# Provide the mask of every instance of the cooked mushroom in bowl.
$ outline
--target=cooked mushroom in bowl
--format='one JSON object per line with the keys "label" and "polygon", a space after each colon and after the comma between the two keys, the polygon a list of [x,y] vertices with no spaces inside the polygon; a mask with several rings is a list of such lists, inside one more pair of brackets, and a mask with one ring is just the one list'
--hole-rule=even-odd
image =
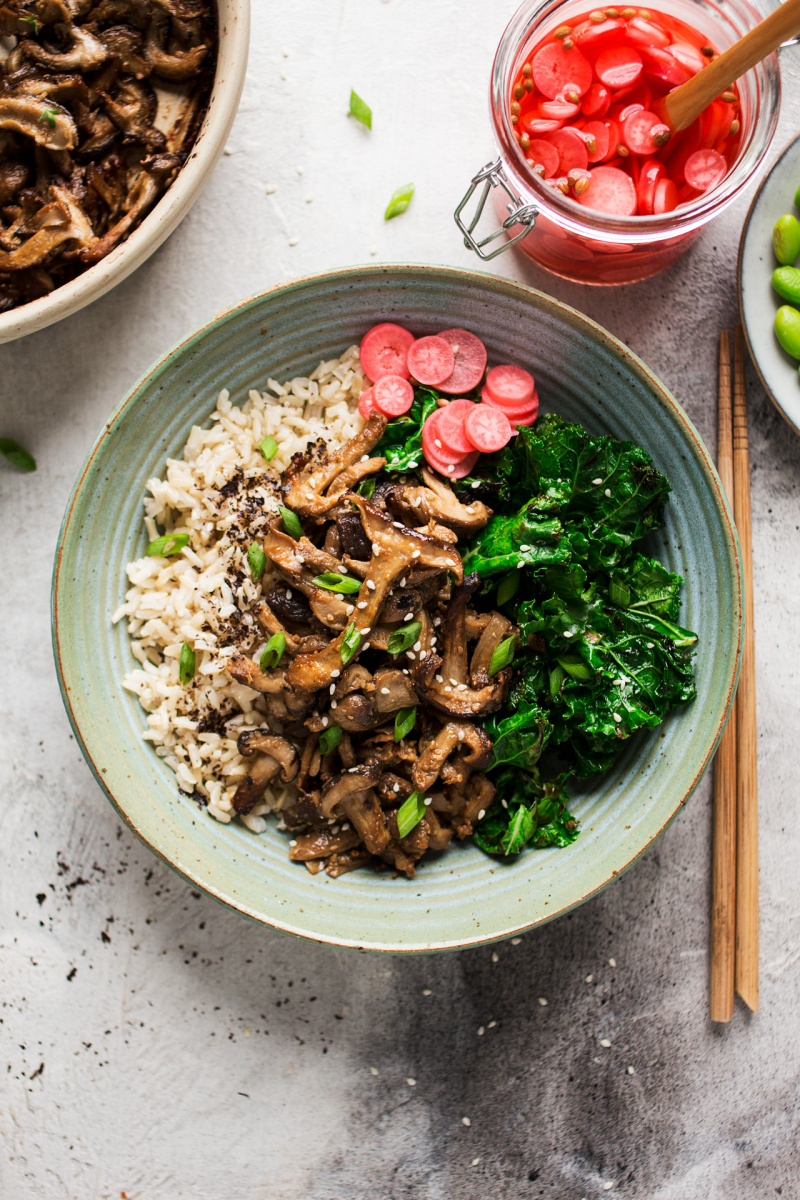
{"label": "cooked mushroom in bowl", "polygon": [[0,314],[46,296],[107,257],[137,227],[176,178],[194,145],[209,102],[217,56],[217,13],[210,0],[9,0],[0,9]]}

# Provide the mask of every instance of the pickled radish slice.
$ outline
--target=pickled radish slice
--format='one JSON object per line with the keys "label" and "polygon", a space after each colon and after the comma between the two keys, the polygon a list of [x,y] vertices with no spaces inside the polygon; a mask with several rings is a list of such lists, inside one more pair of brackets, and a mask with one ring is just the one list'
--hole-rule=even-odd
{"label": "pickled radish slice", "polygon": [[[558,173],[559,157],[558,152],[550,142],[537,138],[530,141],[529,147],[526,153],[527,158],[535,163],[540,163],[544,168],[545,178],[551,178]],[[471,390],[463,387],[457,390]]]}
{"label": "pickled radish slice", "polygon": [[535,383],[532,375],[522,368],[509,364],[503,364],[492,368],[487,372],[485,388],[489,396],[499,405],[522,406],[531,402],[535,391]]}
{"label": "pickled radish slice", "polygon": [[596,23],[589,21],[583,23],[575,29],[572,36],[577,45],[584,49],[589,47],[593,50],[602,44],[617,37],[620,33],[626,29],[626,21],[618,19],[611,18],[603,22]]}
{"label": "pickled radish slice", "polygon": [[442,467],[432,463],[438,471],[450,480],[463,478],[470,474],[474,467],[480,455],[478,451],[474,451],[455,464],[444,464]]}
{"label": "pickled radish slice", "polygon": [[581,106],[583,114],[589,118],[599,118],[606,114],[611,104],[611,92],[600,83],[593,83],[582,99]]}
{"label": "pickled radish slice", "polygon": [[409,331],[395,324],[389,323],[382,323],[371,328],[363,339],[360,346],[360,357],[363,370],[373,383],[384,375],[391,374],[408,378],[410,374],[407,359],[409,349],[415,339]]}
{"label": "pickled radish slice", "polygon": [[484,387],[482,394],[482,404],[497,408],[504,413],[513,427],[519,424],[526,425],[533,424],[538,415],[539,405],[538,394],[534,391],[533,399],[527,404],[518,406],[500,405],[492,399]]}
{"label": "pickled radish slice", "polygon": [[660,179],[664,178],[666,174],[665,165],[660,161],[652,159],[643,163],[641,167],[638,188],[638,210],[641,215],[652,215],[656,186]]}
{"label": "pickled radish slice", "polygon": [[629,216],[635,214],[637,201],[636,189],[630,176],[617,167],[599,166],[589,171],[590,185],[588,189],[577,197],[578,203],[601,212],[619,216]]}
{"label": "pickled radish slice", "polygon": [[580,112],[580,106],[565,100],[557,99],[556,100],[544,101],[539,106],[542,117],[563,121],[569,120]]}
{"label": "pickled radish slice", "polygon": [[476,406],[473,402],[465,399],[455,399],[439,410],[435,424],[436,434],[442,442],[443,446],[447,450],[464,454],[471,453],[475,447],[465,433],[465,422],[469,415]]}
{"label": "pickled radish slice", "polygon": [[610,141],[610,128],[608,124],[602,121],[588,121],[581,130],[585,140],[593,137],[595,144],[595,150],[591,151],[587,145],[588,163],[601,162],[606,158],[612,148]]}
{"label": "pickled radish slice", "polygon": [[697,191],[705,191],[719,183],[724,177],[727,171],[727,164],[725,158],[713,149],[700,149],[691,154],[684,164],[684,177],[687,184]]}
{"label": "pickled radish slice", "polygon": [[358,402],[358,407],[360,415],[366,420],[368,420],[373,407],[373,397],[374,387],[368,387],[361,392]]}
{"label": "pickled radish slice", "polygon": [[666,177],[659,180],[656,185],[653,204],[653,211],[655,215],[671,212],[677,207],[678,199],[677,188],[673,181]]}
{"label": "pickled radish slice", "polygon": [[490,453],[502,449],[511,439],[513,430],[508,418],[501,410],[495,407],[482,404],[472,405],[472,411],[467,415],[464,427],[465,433],[475,449],[484,453]]}
{"label": "pickled radish slice", "polygon": [[443,338],[433,335],[417,339],[408,350],[408,367],[411,374],[422,384],[435,387],[446,380],[452,374],[455,364],[454,356],[450,346]]}
{"label": "pickled radish slice", "polygon": [[696,48],[688,43],[676,41],[669,46],[669,51],[679,64],[694,75],[703,69],[709,60],[704,57]]}
{"label": "pickled radish slice", "polygon": [[[448,344],[454,356],[454,369],[450,376],[439,385],[439,390],[447,394],[457,394],[471,391],[477,387],[483,376],[487,361],[487,353],[485,345],[476,335],[463,329],[457,328],[440,332],[438,336]],[[547,149],[551,156],[555,157],[555,151],[546,143],[542,143]]]}
{"label": "pickled radish slice", "polygon": [[654,79],[672,88],[684,83],[691,77],[691,73],[684,68],[667,50],[656,47],[641,47],[640,51],[645,73]]}
{"label": "pickled radish slice", "polygon": [[626,33],[628,39],[640,45],[646,46],[667,47],[670,42],[669,36],[663,27],[642,17],[636,16],[629,21]]}
{"label": "pickled radish slice", "polygon": [[413,389],[408,380],[398,375],[384,375],[372,387],[372,406],[387,417],[397,417],[410,410],[414,397]]}
{"label": "pickled radish slice", "polygon": [[585,141],[578,131],[569,126],[549,135],[546,140],[555,148],[559,156],[558,167],[558,176],[568,176],[570,171],[574,169],[585,170],[588,165],[588,154]]}
{"label": "pickled radish slice", "polygon": [[642,57],[635,49],[622,45],[604,48],[598,55],[595,64],[595,72],[600,82],[610,88],[617,89],[635,84],[641,76],[643,69]]}
{"label": "pickled radish slice", "polygon": [[654,113],[642,109],[634,112],[623,119],[621,127],[621,134],[623,142],[632,153],[640,155],[651,155],[669,140],[670,132],[669,127]]}
{"label": "pickled radish slice", "polygon": [[617,154],[617,150],[620,140],[620,132],[619,127],[616,121],[609,118],[604,123],[608,131],[608,148],[604,160],[606,161]]}
{"label": "pickled radish slice", "polygon": [[532,63],[532,73],[534,82],[538,90],[548,99],[555,99],[565,94],[567,90],[575,89],[581,96],[590,88],[593,77],[591,65],[578,48],[566,50],[560,40],[546,45],[533,56]]}
{"label": "pickled radish slice", "polygon": [[537,138],[557,131],[565,124],[564,120],[549,119],[541,118],[534,116],[528,116],[522,119],[523,128],[530,134]]}
{"label": "pickled radish slice", "polygon": [[444,462],[456,463],[462,457],[464,452],[448,446],[439,426],[439,414],[440,410],[436,410],[425,422],[422,429],[422,447],[426,457],[430,460],[432,456],[437,458]]}

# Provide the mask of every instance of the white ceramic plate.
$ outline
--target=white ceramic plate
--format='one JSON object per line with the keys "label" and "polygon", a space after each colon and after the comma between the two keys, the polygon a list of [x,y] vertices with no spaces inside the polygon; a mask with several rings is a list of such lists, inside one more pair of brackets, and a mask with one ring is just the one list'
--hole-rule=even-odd
{"label": "white ceramic plate", "polygon": [[744,224],[738,257],[738,286],[741,320],[752,359],[765,389],[783,417],[796,433],[800,433],[800,379],[797,362],[784,352],[778,343],[773,330],[775,312],[784,302],[771,287],[771,275],[777,265],[772,248],[772,230],[777,219],[785,213],[792,213],[800,219],[800,214],[794,205],[794,195],[800,185],[800,136],[786,147],[757,191]]}

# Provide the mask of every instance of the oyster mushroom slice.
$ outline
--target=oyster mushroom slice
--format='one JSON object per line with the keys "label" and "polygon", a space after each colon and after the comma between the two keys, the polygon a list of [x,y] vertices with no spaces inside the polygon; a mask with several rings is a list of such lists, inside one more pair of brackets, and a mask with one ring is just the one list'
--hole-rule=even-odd
{"label": "oyster mushroom slice", "polygon": [[[284,474],[284,494],[286,505],[301,516],[316,517],[326,514],[337,504],[346,490],[354,485],[354,476],[347,476],[350,481],[338,486],[338,477],[358,463],[363,468],[358,477],[378,471],[385,465],[385,459],[375,458],[363,463],[359,461],[371,451],[381,438],[388,419],[374,409],[367,423],[359,434],[332,453],[326,453],[320,462],[312,462],[307,454],[296,455]],[[332,485],[331,495],[322,495]]]}
{"label": "oyster mushroom slice", "polygon": [[171,82],[182,82],[197,75],[208,53],[209,47],[204,44],[171,54],[164,50],[163,45],[168,22],[165,13],[154,15],[149,27],[144,49],[144,56],[153,73]]}
{"label": "oyster mushroom slice", "polygon": [[267,786],[279,775],[285,784],[297,775],[299,763],[297,751],[286,739],[277,736],[266,730],[243,731],[238,740],[238,750],[245,756],[257,755],[247,774],[238,786],[233,798],[233,807],[238,814],[246,814],[262,799]]}
{"label": "oyster mushroom slice", "polygon": [[380,765],[371,762],[358,766],[355,770],[347,771],[333,777],[324,788],[320,800],[320,811],[323,817],[330,818],[337,807],[355,795],[369,790],[378,784],[381,772]]}
{"label": "oyster mushroom slice", "polygon": [[[374,549],[368,573],[355,601],[350,625],[362,636],[362,643],[369,636],[365,632],[377,625],[381,608],[395,579],[400,578],[414,563],[450,570],[459,580],[464,575],[460,556],[452,546],[417,530],[396,527],[388,518],[357,493],[349,492],[343,497],[357,506],[361,514],[366,534]],[[314,692],[332,681],[334,671],[341,669],[341,649],[346,630],[318,655],[299,655],[288,669],[287,678],[292,686]]]}
{"label": "oyster mushroom slice", "polygon": [[71,114],[54,100],[14,92],[0,96],[0,129],[8,129],[31,138],[38,144],[51,151],[73,150],[77,143],[77,130]]}
{"label": "oyster mushroom slice", "polygon": [[37,61],[51,70],[61,72],[94,70],[105,62],[109,57],[109,50],[102,42],[85,28],[71,24],[67,26],[72,43],[70,49],[64,52],[51,52],[32,40],[23,40],[17,48],[30,60]]}
{"label": "oyster mushroom slice", "polygon": [[485,525],[493,511],[480,501],[465,505],[457,498],[449,486],[429,471],[427,467],[422,467],[420,473],[425,483],[424,487],[405,485],[394,486],[387,492],[386,503],[390,510],[419,523],[431,521],[448,527],[461,538],[472,536]]}
{"label": "oyster mushroom slice", "polygon": [[22,270],[43,263],[51,252],[58,246],[67,241],[73,240],[80,246],[87,246],[95,240],[93,229],[86,214],[69,191],[58,185],[51,185],[54,201],[40,209],[31,222],[31,227],[38,230],[16,249],[0,257],[0,271]]}
{"label": "oyster mushroom slice", "polygon": [[412,778],[416,788],[421,791],[428,791],[438,778],[444,764],[452,752],[459,746],[463,744],[469,747],[471,753],[462,755],[462,762],[472,770],[483,769],[489,764],[492,743],[485,731],[470,722],[464,721],[449,721],[426,747],[412,769]]}

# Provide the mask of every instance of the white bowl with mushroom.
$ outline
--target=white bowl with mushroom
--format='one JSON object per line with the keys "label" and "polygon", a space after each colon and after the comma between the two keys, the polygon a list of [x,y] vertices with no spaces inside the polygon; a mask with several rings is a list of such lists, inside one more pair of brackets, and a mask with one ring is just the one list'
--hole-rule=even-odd
{"label": "white bowl with mushroom", "polygon": [[[17,280],[32,279],[34,298],[16,301],[0,313],[0,344],[46,327],[99,298],[140,266],[176,228],[201,192],[223,150],[237,110],[246,71],[249,37],[249,0],[81,0],[41,0],[35,10],[43,23],[13,2],[0,18],[0,279],[12,297]],[[195,85],[207,55],[217,53],[213,79],[203,96]],[[216,46],[210,44],[201,13],[216,10]],[[31,179],[31,151],[35,159],[36,177]],[[58,272],[74,275],[59,283]],[[20,160],[16,180],[12,164]],[[25,188],[32,195],[26,209]]]}

